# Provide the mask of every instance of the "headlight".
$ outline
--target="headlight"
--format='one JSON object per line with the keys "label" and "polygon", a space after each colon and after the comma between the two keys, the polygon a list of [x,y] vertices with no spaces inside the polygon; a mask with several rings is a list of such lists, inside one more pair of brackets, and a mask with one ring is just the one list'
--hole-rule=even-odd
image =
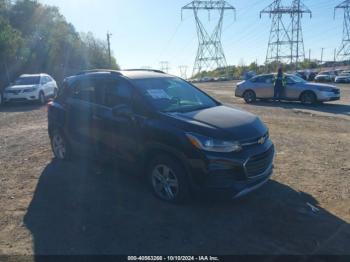
{"label": "headlight", "polygon": [[187,133],[186,135],[192,145],[198,149],[206,151],[215,152],[227,153],[232,152],[237,152],[241,150],[242,148],[239,142],[229,141],[224,141],[206,137],[201,135],[191,133]]}
{"label": "headlight", "polygon": [[26,89],[23,91],[27,93],[36,91],[37,90],[39,86],[34,86],[34,87]]}
{"label": "headlight", "polygon": [[333,88],[327,87],[317,87],[318,90],[324,92],[332,92]]}

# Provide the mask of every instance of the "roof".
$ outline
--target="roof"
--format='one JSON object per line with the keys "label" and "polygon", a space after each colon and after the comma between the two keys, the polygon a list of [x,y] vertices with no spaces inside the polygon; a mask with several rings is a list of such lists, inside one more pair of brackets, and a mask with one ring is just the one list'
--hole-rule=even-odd
{"label": "roof", "polygon": [[41,74],[23,74],[19,76],[21,77],[34,77],[47,76],[47,74],[39,73]]}
{"label": "roof", "polygon": [[151,78],[166,78],[171,76],[167,74],[160,71],[141,70],[123,70],[125,71],[120,71],[121,74],[126,77],[133,80]]}
{"label": "roof", "polygon": [[91,70],[83,71],[77,74],[76,76],[81,76],[88,75],[92,76],[111,75],[115,75],[124,76],[131,79],[136,79],[155,78],[159,78],[170,77],[170,76],[163,72],[159,70],[136,69],[124,70],[118,71],[116,70],[100,69],[94,69],[96,70]]}

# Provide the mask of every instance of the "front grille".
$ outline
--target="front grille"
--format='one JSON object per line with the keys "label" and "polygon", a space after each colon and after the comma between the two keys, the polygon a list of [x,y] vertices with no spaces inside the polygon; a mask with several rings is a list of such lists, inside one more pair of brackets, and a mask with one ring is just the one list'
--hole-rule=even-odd
{"label": "front grille", "polygon": [[28,100],[24,98],[23,98],[12,98],[8,101],[15,102],[24,102]]}
{"label": "front grille", "polygon": [[17,94],[21,93],[22,90],[7,90],[6,93],[13,94]]}
{"label": "front grille", "polygon": [[340,90],[335,89],[333,90],[334,94],[340,94]]}
{"label": "front grille", "polygon": [[274,155],[274,149],[272,146],[269,150],[262,154],[253,157],[247,162],[245,167],[246,167],[247,176],[251,178],[260,175],[266,171],[272,164]]}

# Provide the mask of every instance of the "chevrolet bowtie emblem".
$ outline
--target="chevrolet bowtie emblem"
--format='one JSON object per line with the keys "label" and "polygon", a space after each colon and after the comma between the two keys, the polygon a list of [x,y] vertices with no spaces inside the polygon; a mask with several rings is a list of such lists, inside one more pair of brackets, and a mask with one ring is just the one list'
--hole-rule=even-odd
{"label": "chevrolet bowtie emblem", "polygon": [[259,144],[261,145],[265,143],[266,139],[267,138],[263,137],[258,140],[258,144]]}

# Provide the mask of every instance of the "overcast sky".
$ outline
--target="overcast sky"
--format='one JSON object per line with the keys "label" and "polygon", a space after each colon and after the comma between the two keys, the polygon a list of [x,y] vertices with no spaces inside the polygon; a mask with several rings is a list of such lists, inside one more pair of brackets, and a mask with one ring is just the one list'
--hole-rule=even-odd
{"label": "overcast sky", "polygon": [[[107,31],[112,32],[112,50],[122,68],[139,68],[146,65],[155,68],[160,68],[160,61],[169,61],[172,74],[179,74],[178,65],[189,65],[188,75],[191,73],[197,49],[197,40],[196,29],[192,13],[188,11],[184,13],[183,19],[181,22],[181,7],[190,2],[189,0],[45,0],[38,0],[43,3],[58,6],[62,14],[75,26],[78,31],[85,32],[91,31],[97,38],[105,39]],[[271,19],[267,16],[259,17],[259,12],[273,1],[271,0],[229,0],[227,1],[237,9],[237,18],[235,22],[233,12],[227,12],[224,21],[222,41],[228,64],[237,64],[244,61],[245,65],[257,60],[259,64],[264,63],[271,24]],[[329,0],[304,0],[304,4],[314,12],[311,20],[308,16],[303,17],[303,24],[305,47],[308,56],[308,49],[312,49],[312,58],[321,58],[321,48],[325,48],[324,59],[333,59],[334,48],[339,48],[342,36],[342,25],[343,15],[342,11],[338,11],[335,20],[333,19],[334,9],[341,1]],[[211,23],[218,17],[214,12],[211,17]],[[204,21],[208,22],[207,15],[203,15]]]}

